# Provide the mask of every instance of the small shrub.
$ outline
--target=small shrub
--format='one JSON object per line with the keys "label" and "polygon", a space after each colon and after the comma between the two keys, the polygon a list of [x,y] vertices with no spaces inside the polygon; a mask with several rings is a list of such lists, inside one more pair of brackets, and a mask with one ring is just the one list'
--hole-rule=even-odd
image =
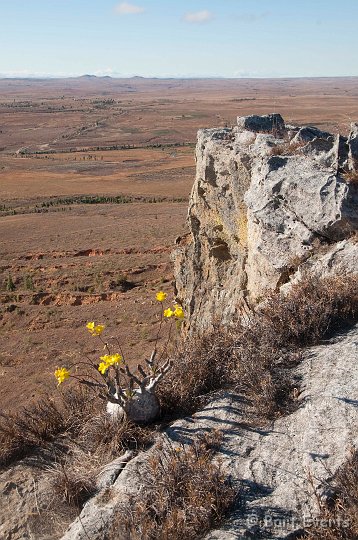
{"label": "small shrub", "polygon": [[121,292],[125,292],[134,288],[136,283],[132,283],[134,282],[128,280],[128,276],[123,274],[119,274],[116,279],[111,282],[110,285],[111,289],[117,289],[121,291]]}
{"label": "small shrub", "polygon": [[176,352],[172,368],[165,381],[159,385],[158,396],[161,402],[163,414],[176,415],[189,414],[197,410],[199,406],[203,404],[205,398],[209,393],[224,387],[232,383],[231,373],[234,368],[234,360],[232,354],[233,338],[231,333],[226,329],[221,328],[200,338],[194,337],[188,338],[182,346]]}
{"label": "small shrub", "polygon": [[130,538],[134,540],[195,540],[221,521],[223,517],[232,507],[236,498],[234,490],[228,482],[219,464],[213,461],[213,451],[204,439],[199,439],[189,447],[174,447],[169,444],[161,446],[148,462],[141,478],[144,484],[138,497],[134,497],[119,510],[112,524],[108,540],[118,540],[118,538]]}
{"label": "small shrub", "polygon": [[93,414],[94,405],[88,390],[77,389],[69,389],[63,393],[57,401],[50,398],[44,398],[22,410],[15,413],[0,413],[0,467],[7,465],[15,460],[47,447],[60,434],[66,434],[74,437],[80,430],[84,422]]}
{"label": "small shrub", "polygon": [[26,290],[33,291],[35,290],[35,287],[33,281],[32,276],[28,275],[26,275],[24,279],[24,286]]}
{"label": "small shrub", "polygon": [[11,275],[12,274],[9,274],[6,280],[5,287],[7,292],[13,292],[16,288],[16,286]]}
{"label": "small shrub", "polygon": [[96,488],[96,472],[98,471],[99,463],[95,458],[77,449],[77,452],[71,454],[65,459],[59,463],[55,463],[48,471],[51,484],[51,491],[57,496],[57,500],[61,503],[65,503],[71,507],[81,509],[83,505],[89,498],[95,494]]}
{"label": "small shrub", "polygon": [[343,467],[336,474],[333,483],[330,487],[333,495],[324,502],[320,501],[321,512],[317,520],[318,525],[308,529],[302,537],[306,540],[350,540],[358,538],[358,452],[355,452]]}
{"label": "small shrub", "polygon": [[344,174],[344,177],[347,182],[351,184],[358,184],[358,166],[357,168]]}
{"label": "small shrub", "polygon": [[77,438],[77,443],[89,453],[97,452],[102,456],[103,460],[108,462],[127,450],[139,451],[149,447],[153,443],[154,437],[154,431],[149,427],[139,426],[131,422],[124,418],[112,419],[104,412],[88,420],[82,427]]}
{"label": "small shrub", "polygon": [[148,428],[142,428],[125,420],[112,421],[104,412],[85,422],[76,436],[69,439],[66,450],[57,456],[56,462],[48,468],[52,489],[59,500],[72,507],[81,508],[88,498],[96,492],[96,478],[101,468],[122,454],[129,449],[135,452],[146,449],[154,442],[154,432]]}

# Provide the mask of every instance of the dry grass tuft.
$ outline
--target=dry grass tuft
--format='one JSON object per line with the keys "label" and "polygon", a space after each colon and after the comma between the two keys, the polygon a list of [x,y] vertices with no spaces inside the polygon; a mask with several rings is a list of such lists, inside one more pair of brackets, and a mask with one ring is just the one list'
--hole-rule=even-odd
{"label": "dry grass tuft", "polygon": [[139,451],[149,447],[153,443],[155,434],[153,427],[141,426],[135,424],[126,419],[122,419],[112,420],[104,411],[103,413],[91,418],[82,428],[76,440],[77,444],[83,448],[88,452],[96,452],[103,456],[108,462],[127,450]]}
{"label": "dry grass tuft", "polygon": [[93,412],[94,406],[92,393],[83,388],[67,389],[56,402],[51,398],[45,398],[23,410],[15,413],[0,413],[0,466],[4,466],[16,460],[24,457],[39,449],[47,447],[61,434],[67,434],[67,436],[75,436],[80,430],[84,422],[88,420]]}
{"label": "dry grass tuft", "polygon": [[270,152],[271,156],[292,155],[299,154],[301,149],[308,144],[307,143],[307,142],[300,141],[294,142],[287,141],[280,144],[273,146]]}
{"label": "dry grass tuft", "polygon": [[81,509],[83,505],[96,491],[96,478],[100,465],[99,456],[90,454],[86,452],[74,445],[71,452],[64,455],[60,461],[55,463],[48,468],[48,474],[52,492],[56,499],[56,502],[65,503],[69,506]]}
{"label": "dry grass tuft", "polygon": [[69,441],[65,452],[58,456],[56,463],[47,468],[51,481],[52,490],[56,495],[57,499],[77,508],[81,508],[86,500],[96,492],[96,477],[103,466],[109,463],[129,449],[136,452],[147,448],[153,443],[154,435],[153,429],[137,426],[126,420],[113,421],[104,413],[87,421],[82,427],[77,436]]}
{"label": "dry grass tuft", "polygon": [[161,402],[163,415],[170,415],[181,416],[195,411],[202,405],[207,394],[213,391],[226,386],[230,381],[230,370],[233,366],[233,360],[231,352],[232,336],[227,330],[221,328],[217,333],[205,335],[199,339],[195,337],[188,339],[178,351],[173,362],[173,367],[158,388],[157,393]]}
{"label": "dry grass tuft", "polygon": [[358,184],[358,160],[354,158],[352,168],[353,169],[344,171],[343,176],[345,180],[349,183],[354,184]]}
{"label": "dry grass tuft", "polygon": [[163,445],[148,462],[147,469],[142,477],[144,485],[138,498],[133,499],[120,510],[113,522],[109,535],[109,540],[118,540],[118,538],[130,538],[134,540],[187,540],[196,539],[222,520],[223,516],[232,506],[235,500],[235,493],[225,477],[219,464],[213,461],[214,455],[209,443],[204,439],[199,439],[189,448]]}
{"label": "dry grass tuft", "polygon": [[347,172],[344,175],[345,180],[349,183],[352,184],[358,184],[358,165],[354,170]]}
{"label": "dry grass tuft", "polygon": [[263,417],[271,419],[277,415],[289,413],[296,405],[297,382],[292,379],[291,368],[300,361],[302,348],[317,343],[331,332],[338,330],[340,325],[358,319],[358,278],[353,276],[321,280],[312,279],[294,286],[291,292],[284,298],[274,293],[257,312],[253,314],[249,326],[238,323],[235,327],[228,329],[219,328],[199,339],[193,339],[187,342],[177,356],[172,370],[160,388],[160,396],[164,413],[172,411],[191,412],[203,403],[202,396],[220,388],[234,386],[240,391],[253,403],[254,407]]}
{"label": "dry grass tuft", "polygon": [[321,513],[317,521],[320,525],[310,528],[303,537],[307,540],[350,540],[358,538],[358,452],[355,452],[343,467],[339,470],[331,487],[333,494],[325,503],[321,503]]}
{"label": "dry grass tuft", "polygon": [[274,294],[254,316],[249,327],[240,328],[238,336],[235,340],[233,355],[236,361],[235,376],[238,388],[252,401],[255,410],[260,412],[264,417],[271,419],[278,415],[286,414],[292,411],[298,404],[296,399],[299,382],[292,378],[292,368],[300,361],[303,347],[315,345],[330,333],[337,331],[341,325],[358,318],[358,278],[350,277],[321,280],[314,279],[295,285],[287,297],[281,298]]}

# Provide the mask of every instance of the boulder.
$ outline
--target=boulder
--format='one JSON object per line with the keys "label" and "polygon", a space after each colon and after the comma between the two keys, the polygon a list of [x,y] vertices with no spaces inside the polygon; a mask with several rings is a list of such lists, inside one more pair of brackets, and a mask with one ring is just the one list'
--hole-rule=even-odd
{"label": "boulder", "polygon": [[281,115],[276,113],[271,114],[262,116],[257,115],[253,115],[242,117],[237,117],[237,124],[240,130],[244,130],[256,132],[272,132],[276,131],[281,132],[285,129],[285,124],[283,119]]}

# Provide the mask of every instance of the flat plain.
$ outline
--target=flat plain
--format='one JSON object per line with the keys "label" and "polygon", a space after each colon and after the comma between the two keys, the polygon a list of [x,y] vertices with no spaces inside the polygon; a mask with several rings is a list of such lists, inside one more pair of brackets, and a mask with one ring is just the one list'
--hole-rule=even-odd
{"label": "flat plain", "polygon": [[[0,79],[0,376],[1,386],[0,409],[14,409],[55,389],[54,368],[88,357],[96,362],[103,346],[88,334],[84,325],[90,320],[106,323],[108,334],[117,336],[130,363],[134,366],[152,347],[157,335],[159,306],[154,298],[156,290],[165,290],[172,301],[172,269],[170,256],[176,237],[185,233],[188,198],[195,173],[194,147],[198,128],[234,125],[237,115],[280,112],[287,123],[316,126],[335,132],[348,133],[350,121],[358,121],[358,78],[201,80],[117,79],[86,76],[72,79],[24,80]],[[164,347],[166,328],[160,343]]]}

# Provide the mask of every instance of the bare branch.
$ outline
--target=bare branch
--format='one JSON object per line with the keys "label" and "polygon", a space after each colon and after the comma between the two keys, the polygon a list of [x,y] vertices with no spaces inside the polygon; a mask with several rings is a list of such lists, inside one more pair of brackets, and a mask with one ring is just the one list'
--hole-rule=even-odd
{"label": "bare branch", "polygon": [[119,405],[123,407],[126,401],[126,399],[121,396],[120,396],[117,398],[110,394],[107,395],[107,400],[112,403],[115,404]]}
{"label": "bare branch", "polygon": [[154,349],[151,354],[150,358],[147,360],[146,358],[145,361],[152,370],[155,362],[155,358],[158,350]]}
{"label": "bare branch", "polygon": [[153,376],[149,375],[147,376],[146,376],[143,380],[141,384],[141,390],[145,389],[152,379],[152,377]]}
{"label": "bare branch", "polygon": [[141,382],[139,378],[134,375],[129,369],[127,365],[126,364],[125,369],[126,375],[140,387],[141,386]]}
{"label": "bare branch", "polygon": [[147,386],[147,390],[150,391],[154,390],[154,389],[160,381],[171,368],[172,366],[172,360],[168,359],[162,367],[160,368],[157,376],[151,379],[149,385]]}
{"label": "bare branch", "polygon": [[139,363],[137,367],[137,368],[139,372],[142,376],[143,378],[147,378],[148,376],[146,372],[145,372],[143,368]]}

